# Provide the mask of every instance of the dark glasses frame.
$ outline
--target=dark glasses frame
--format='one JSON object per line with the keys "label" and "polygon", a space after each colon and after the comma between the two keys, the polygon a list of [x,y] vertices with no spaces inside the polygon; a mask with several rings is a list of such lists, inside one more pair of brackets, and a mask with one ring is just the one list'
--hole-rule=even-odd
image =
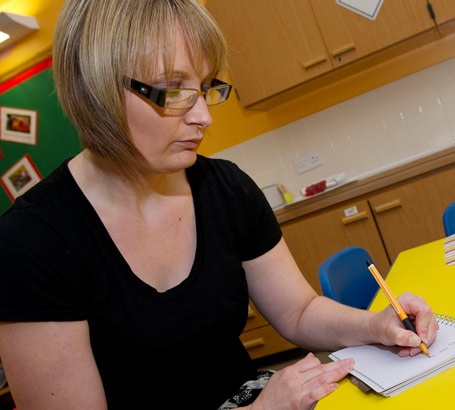
{"label": "dark glasses frame", "polygon": [[[205,97],[209,91],[215,88],[222,88],[227,90],[225,98],[215,104],[210,104],[206,99],[207,105],[217,105],[227,100],[230,94],[232,87],[232,85],[217,79],[212,80],[210,88],[204,91],[191,88],[168,89],[156,87],[128,77],[123,77],[126,83],[126,87],[134,91],[160,107],[172,109],[190,109],[196,102],[199,96],[203,95]],[[189,105],[185,107],[166,107],[166,96],[169,92],[173,92],[176,91],[194,91],[194,97],[192,100],[188,100]]]}

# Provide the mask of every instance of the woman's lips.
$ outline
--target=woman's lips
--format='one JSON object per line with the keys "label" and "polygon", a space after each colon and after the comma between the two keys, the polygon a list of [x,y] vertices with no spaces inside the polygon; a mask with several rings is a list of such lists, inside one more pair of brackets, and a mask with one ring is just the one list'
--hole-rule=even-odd
{"label": "woman's lips", "polygon": [[202,138],[198,138],[198,139],[185,140],[181,141],[177,141],[177,144],[187,149],[193,149],[198,148],[202,140]]}

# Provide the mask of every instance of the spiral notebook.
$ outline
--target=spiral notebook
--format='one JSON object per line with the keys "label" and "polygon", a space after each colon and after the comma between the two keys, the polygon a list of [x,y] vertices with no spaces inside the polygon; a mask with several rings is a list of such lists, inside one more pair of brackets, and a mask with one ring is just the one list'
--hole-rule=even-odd
{"label": "spiral notebook", "polygon": [[429,348],[429,357],[423,354],[412,357],[406,357],[402,358],[398,356],[398,348],[375,345],[366,345],[347,348],[332,353],[329,357],[335,361],[350,358],[355,358],[355,366],[351,374],[372,389],[383,396],[390,397],[398,394],[414,386],[455,365],[455,318],[442,315],[435,315],[440,327],[435,341]]}

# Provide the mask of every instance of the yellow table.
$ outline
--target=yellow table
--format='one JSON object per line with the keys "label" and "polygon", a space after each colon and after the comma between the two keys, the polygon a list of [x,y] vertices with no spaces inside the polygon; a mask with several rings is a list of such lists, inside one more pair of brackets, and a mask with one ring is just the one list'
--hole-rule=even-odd
{"label": "yellow table", "polygon": [[[455,317],[455,265],[449,266],[445,265],[444,252],[444,238],[400,253],[385,280],[396,295],[408,291],[423,296],[435,312]],[[374,393],[366,394],[346,379],[340,382],[340,386],[334,393],[319,401],[315,410],[334,409],[338,410],[347,409],[397,409],[401,410],[410,409],[444,409],[455,408],[453,393],[455,389],[455,367],[450,369],[396,396],[386,398]],[[377,293],[370,310],[379,311],[389,304],[382,291]]]}

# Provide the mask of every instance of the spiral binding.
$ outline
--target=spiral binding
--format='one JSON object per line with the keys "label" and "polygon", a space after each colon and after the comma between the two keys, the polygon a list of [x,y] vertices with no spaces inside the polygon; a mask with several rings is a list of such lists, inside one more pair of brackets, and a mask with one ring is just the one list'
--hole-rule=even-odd
{"label": "spiral binding", "polygon": [[450,326],[455,326],[455,317],[452,317],[447,315],[439,314],[435,314],[436,319],[438,323]]}

